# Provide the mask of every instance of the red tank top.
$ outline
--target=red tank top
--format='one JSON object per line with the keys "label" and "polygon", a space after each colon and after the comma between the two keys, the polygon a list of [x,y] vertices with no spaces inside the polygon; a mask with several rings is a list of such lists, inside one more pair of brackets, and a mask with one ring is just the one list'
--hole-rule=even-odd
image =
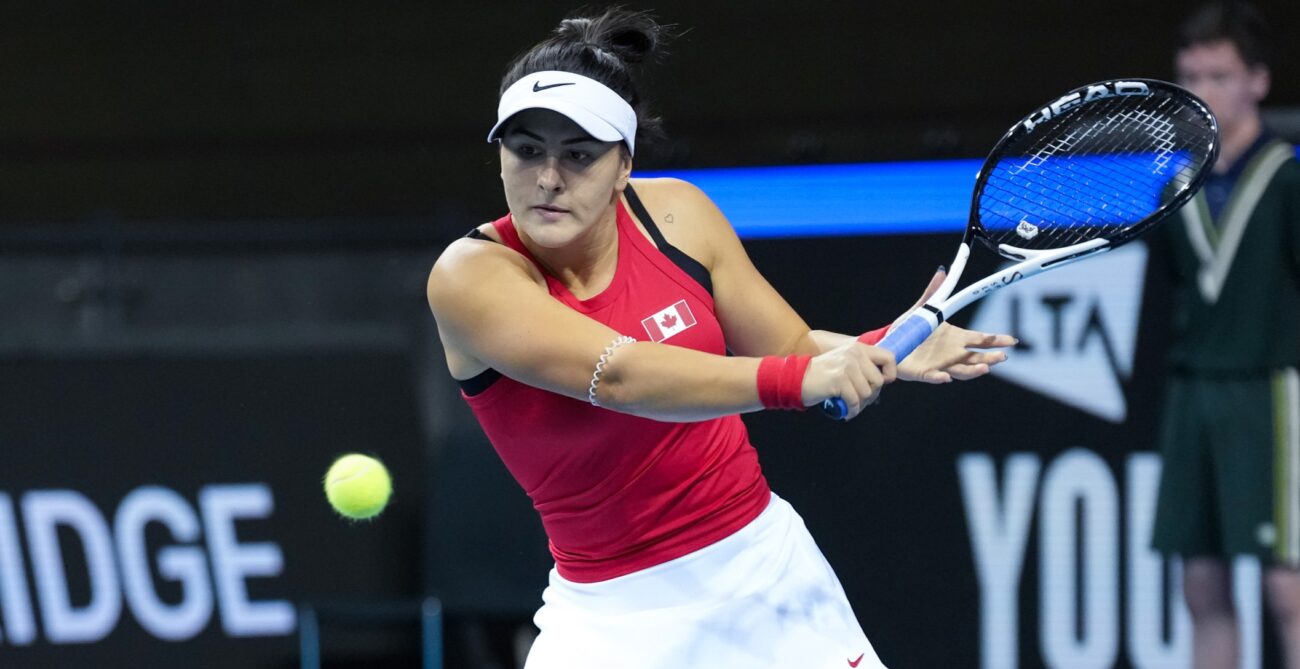
{"label": "red tank top", "polygon": [[[501,377],[483,392],[465,397],[504,464],[530,497],[540,515],[560,575],[574,582],[594,582],[613,578],[674,559],[726,537],[750,522],[766,507],[771,494],[739,415],[688,423],[663,422],[616,412]],[[721,355],[727,350],[710,293],[661,253],[637,228],[620,201],[617,208],[618,258],[614,279],[601,294],[579,301],[557,279],[545,274],[550,294],[565,305],[640,341],[656,341]],[[537,264],[519,238],[509,214],[493,223],[504,243]]]}

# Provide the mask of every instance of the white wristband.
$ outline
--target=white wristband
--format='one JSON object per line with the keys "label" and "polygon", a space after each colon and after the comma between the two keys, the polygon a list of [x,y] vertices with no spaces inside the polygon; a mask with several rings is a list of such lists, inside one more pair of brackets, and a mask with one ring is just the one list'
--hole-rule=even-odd
{"label": "white wristband", "polygon": [[636,339],[625,335],[621,335],[613,340],[609,345],[605,347],[604,352],[599,358],[598,362],[593,372],[592,379],[588,391],[588,398],[590,403],[594,406],[600,407],[596,397],[596,391],[605,367],[609,358],[617,348],[627,344],[635,343]]}

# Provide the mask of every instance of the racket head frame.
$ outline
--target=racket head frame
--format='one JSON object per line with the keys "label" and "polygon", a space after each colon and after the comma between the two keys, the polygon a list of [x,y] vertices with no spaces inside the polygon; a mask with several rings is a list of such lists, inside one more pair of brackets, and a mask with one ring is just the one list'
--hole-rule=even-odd
{"label": "racket head frame", "polygon": [[1054,126],[1087,109],[1090,104],[1120,96],[1165,97],[1189,106],[1195,114],[1207,122],[1209,139],[1206,156],[1191,180],[1153,211],[1138,222],[1105,237],[1112,248],[1132,240],[1185,204],[1199,191],[1210,173],[1220,150],[1217,120],[1206,103],[1181,86],[1160,80],[1144,78],[1122,78],[1100,81],[1078,87],[1041,106],[1015,124],[1002,136],[989,153],[976,178],[976,185],[973,190],[967,228],[962,242],[971,245],[976,238],[991,250],[1011,260],[1024,260],[1026,250],[994,242],[980,221],[980,204],[989,180],[999,164],[1008,146],[1044,126]]}

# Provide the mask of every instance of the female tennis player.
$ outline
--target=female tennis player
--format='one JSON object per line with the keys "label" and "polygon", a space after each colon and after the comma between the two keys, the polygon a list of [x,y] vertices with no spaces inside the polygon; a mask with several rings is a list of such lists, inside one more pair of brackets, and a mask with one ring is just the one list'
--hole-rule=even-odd
{"label": "female tennis player", "polygon": [[501,176],[509,213],[448,246],[431,271],[427,293],[452,374],[501,459],[532,500],[548,535],[555,566],[535,620],[540,632],[526,662],[529,669],[708,667],[882,667],[838,581],[793,508],[770,491],[738,414],[766,409],[800,409],[840,396],[854,417],[896,378],[937,383],[983,376],[1015,340],[943,326],[897,369],[891,353],[871,346],[885,329],[859,337],[812,330],[755,269],[726,219],[703,192],[682,180],[630,178],[638,140],[654,127],[637,92],[630,67],[655,52],[663,31],[648,15],[614,9],[598,16],[570,19],[511,65],[502,83],[497,119],[487,139],[499,142]]}

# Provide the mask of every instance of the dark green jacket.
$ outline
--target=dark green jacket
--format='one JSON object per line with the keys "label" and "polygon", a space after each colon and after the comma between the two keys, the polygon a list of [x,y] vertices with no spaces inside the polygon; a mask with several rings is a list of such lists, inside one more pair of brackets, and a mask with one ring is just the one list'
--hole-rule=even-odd
{"label": "dark green jacket", "polygon": [[1174,337],[1168,357],[1174,369],[1207,372],[1260,372],[1300,363],[1300,169],[1294,146],[1275,140],[1258,151],[1243,171],[1218,221],[1212,221],[1202,193],[1162,226],[1163,243],[1168,244],[1175,278],[1172,330]]}

